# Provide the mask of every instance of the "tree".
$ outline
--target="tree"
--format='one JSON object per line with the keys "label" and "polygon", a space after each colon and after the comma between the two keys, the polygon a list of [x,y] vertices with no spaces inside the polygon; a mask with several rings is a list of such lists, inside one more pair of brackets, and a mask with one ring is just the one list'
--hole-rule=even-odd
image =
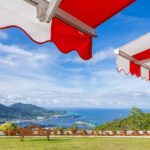
{"label": "tree", "polygon": [[17,129],[17,125],[15,123],[9,122],[7,122],[1,125],[0,126],[0,130],[4,131],[13,130]]}
{"label": "tree", "polygon": [[144,112],[140,109],[136,107],[133,107],[129,113],[129,117],[140,117],[144,115]]}
{"label": "tree", "polygon": [[70,129],[73,135],[76,135],[78,128],[76,125],[72,125],[72,127]]}
{"label": "tree", "polygon": [[150,113],[145,113],[141,110],[135,107],[133,107],[129,113],[128,117],[126,118],[121,119],[119,120],[115,120],[101,125],[96,127],[97,130],[110,130],[114,131],[119,130],[135,130],[133,131],[142,130],[150,130]]}

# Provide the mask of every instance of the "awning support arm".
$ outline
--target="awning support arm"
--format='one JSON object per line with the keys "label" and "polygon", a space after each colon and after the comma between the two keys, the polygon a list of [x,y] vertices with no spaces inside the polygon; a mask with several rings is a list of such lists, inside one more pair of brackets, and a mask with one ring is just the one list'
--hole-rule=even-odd
{"label": "awning support arm", "polygon": [[139,61],[141,63],[146,63],[150,62],[150,58],[147,59]]}
{"label": "awning support arm", "polygon": [[27,2],[31,4],[37,8],[37,18],[42,22],[50,23],[49,22],[53,19],[51,18],[56,17],[65,22],[68,24],[69,24],[83,32],[91,36],[95,37],[97,36],[96,33],[95,29],[86,24],[73,16],[66,12],[60,8],[59,7],[59,6],[62,1],[63,0],[50,0],[50,2],[49,2],[46,0],[24,0]]}

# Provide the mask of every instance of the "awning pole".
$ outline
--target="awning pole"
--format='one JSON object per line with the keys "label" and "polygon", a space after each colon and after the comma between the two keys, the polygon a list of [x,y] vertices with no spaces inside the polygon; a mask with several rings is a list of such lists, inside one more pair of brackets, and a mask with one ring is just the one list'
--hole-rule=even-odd
{"label": "awning pole", "polygon": [[91,36],[95,37],[97,36],[96,33],[95,29],[86,24],[73,16],[66,12],[60,8],[59,7],[60,4],[62,0],[50,0],[50,2],[49,2],[46,0],[24,0],[27,2],[31,4],[36,7],[37,7],[37,18],[42,22],[44,22],[49,23],[53,17],[56,17],[70,25]]}
{"label": "awning pole", "polygon": [[139,61],[141,63],[146,63],[150,62],[150,58],[148,59],[147,59]]}
{"label": "awning pole", "polygon": [[61,20],[67,23],[83,32],[91,36],[92,36],[96,37],[97,36],[96,33],[95,29],[94,29],[81,21],[71,15],[63,10],[59,8],[58,8],[55,13],[55,16]]}

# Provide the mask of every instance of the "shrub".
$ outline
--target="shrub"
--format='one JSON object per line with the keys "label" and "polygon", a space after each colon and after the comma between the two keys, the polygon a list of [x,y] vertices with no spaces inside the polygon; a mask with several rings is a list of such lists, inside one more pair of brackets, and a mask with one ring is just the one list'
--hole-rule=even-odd
{"label": "shrub", "polygon": [[0,130],[3,131],[13,130],[17,129],[17,125],[15,123],[9,122],[7,122],[1,125],[0,126]]}

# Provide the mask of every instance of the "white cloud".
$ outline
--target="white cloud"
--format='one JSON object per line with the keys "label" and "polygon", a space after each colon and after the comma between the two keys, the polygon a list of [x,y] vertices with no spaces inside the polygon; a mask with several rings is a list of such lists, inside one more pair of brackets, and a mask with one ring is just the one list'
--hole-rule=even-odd
{"label": "white cloud", "polygon": [[142,107],[149,107],[150,98],[148,89],[150,85],[148,83],[136,78],[131,78],[130,76],[126,76],[118,74],[116,70],[111,68],[113,66],[102,67],[104,63],[98,63],[102,61],[106,62],[111,58],[114,62],[113,48],[109,48],[104,51],[99,52],[94,55],[94,59],[88,62],[91,65],[86,65],[81,63],[71,64],[69,61],[67,64],[64,58],[73,59],[74,57],[70,55],[63,55],[51,53],[52,49],[50,50],[45,47],[39,46],[39,49],[31,49],[33,50],[24,49],[14,45],[5,45],[1,43],[0,46],[0,103],[7,104],[11,104],[17,102],[31,103],[44,106],[63,107],[130,107],[138,105]]}
{"label": "white cloud", "polygon": [[119,21],[115,23],[118,24],[125,24],[134,25],[134,27],[136,23],[136,25],[139,24],[137,25],[142,25],[146,27],[147,26],[148,28],[148,24],[145,24],[149,22],[150,22],[150,19],[148,18],[138,17],[134,16],[130,16],[119,13],[120,14],[116,15],[115,19],[116,19]]}
{"label": "white cloud", "polygon": [[[140,107],[150,107],[150,83],[137,78],[118,74],[115,68],[114,49],[116,48],[110,47],[100,49],[93,54],[93,58],[88,61],[81,60],[78,56],[71,53],[67,55],[60,54],[52,44],[42,46],[43,45],[38,45],[38,49],[34,49],[35,46],[30,43],[20,46],[0,43],[0,103],[6,104],[10,104],[17,102],[31,103],[44,106],[55,107],[110,107],[116,108],[137,106]],[[142,19],[134,17],[126,16],[119,14],[111,24],[117,27],[127,24],[128,30],[135,30],[121,36],[117,33],[117,39],[120,38],[121,42],[117,40],[117,44],[115,43],[116,46],[123,42],[127,42],[146,31],[149,26],[149,19]],[[0,40],[11,39],[6,32],[0,32]],[[18,38],[16,42],[15,39],[13,42],[18,44]],[[22,40],[19,44],[23,44]],[[110,25],[109,28],[111,30]]]}
{"label": "white cloud", "polygon": [[87,64],[91,65],[92,64],[97,64],[105,60],[107,60],[111,59],[115,57],[114,52],[114,48],[110,47],[111,48],[106,48],[102,50],[98,51],[94,54],[93,55],[92,59],[91,59],[87,61],[82,60],[80,57],[76,57],[73,59],[72,59],[67,60],[72,62],[72,63]]}
{"label": "white cloud", "polygon": [[48,54],[48,51],[44,50],[44,48],[39,50],[39,49],[31,51],[33,50],[31,50],[29,51],[22,48],[18,47],[14,45],[7,45],[0,43],[0,64],[5,65],[3,64],[8,65],[12,67],[21,67],[26,66],[31,67],[39,67],[44,64],[46,65],[47,64],[54,60],[54,57],[50,57],[52,56]]}
{"label": "white cloud", "polygon": [[14,45],[7,45],[0,43],[0,52],[3,52],[7,54],[10,54],[22,56],[26,56],[27,57],[32,55],[32,53],[30,52],[25,51],[25,50]]}

